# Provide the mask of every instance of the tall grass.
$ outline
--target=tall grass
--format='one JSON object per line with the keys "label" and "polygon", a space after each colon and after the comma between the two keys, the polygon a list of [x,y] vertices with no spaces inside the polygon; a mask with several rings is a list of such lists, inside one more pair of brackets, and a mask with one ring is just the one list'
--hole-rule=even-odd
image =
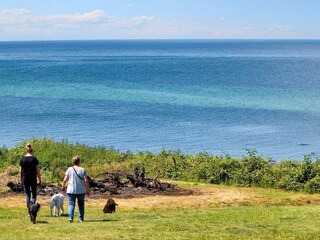
{"label": "tall grass", "polygon": [[111,148],[107,148],[103,146],[92,147],[77,143],[70,143],[66,140],[58,142],[51,139],[43,138],[45,139],[31,139],[23,141],[19,144],[11,148],[4,147],[0,148],[0,169],[5,169],[11,166],[18,166],[20,158],[24,155],[24,147],[26,142],[31,142],[34,149],[34,153],[40,161],[42,174],[47,182],[56,182],[61,181],[64,175],[66,168],[71,165],[71,157],[78,154],[82,160],[82,164],[93,178],[105,171],[132,171],[133,167],[145,168],[147,176],[154,177],[156,176],[168,179],[204,182],[210,182],[214,184],[223,184],[247,187],[254,186],[269,188],[274,188],[298,191],[305,191],[311,193],[320,193],[320,158],[313,154],[307,155],[304,157],[303,161],[285,160],[277,162],[270,158],[259,155],[255,150],[248,150],[246,154],[239,158],[232,157],[227,154],[222,156],[218,156],[205,152],[201,152],[197,154],[185,154],[181,151],[176,151],[164,150],[159,153],[145,152],[141,152],[133,153],[129,151],[121,152]]}

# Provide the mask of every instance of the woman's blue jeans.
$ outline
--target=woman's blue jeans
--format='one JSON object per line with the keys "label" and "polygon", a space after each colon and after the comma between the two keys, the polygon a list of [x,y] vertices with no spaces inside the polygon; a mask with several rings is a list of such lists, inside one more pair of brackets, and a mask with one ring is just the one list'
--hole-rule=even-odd
{"label": "woman's blue jeans", "polygon": [[26,201],[27,207],[30,200],[31,194],[32,192],[32,196],[31,200],[34,204],[36,202],[37,188],[37,182],[32,182],[25,180],[23,183],[24,188],[26,196]]}
{"label": "woman's blue jeans", "polygon": [[85,197],[85,193],[81,194],[72,194],[68,193],[68,199],[69,203],[68,212],[69,219],[72,219],[73,221],[74,215],[74,211],[76,202],[76,198],[78,200],[79,216],[80,220],[83,221],[84,219],[84,209]]}

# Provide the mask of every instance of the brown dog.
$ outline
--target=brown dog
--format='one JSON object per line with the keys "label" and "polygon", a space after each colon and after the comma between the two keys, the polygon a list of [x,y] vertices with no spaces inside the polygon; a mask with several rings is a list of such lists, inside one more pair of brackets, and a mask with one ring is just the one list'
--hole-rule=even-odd
{"label": "brown dog", "polygon": [[119,205],[112,199],[108,199],[108,200],[105,206],[104,207],[103,212],[106,213],[112,213],[116,211],[116,205]]}

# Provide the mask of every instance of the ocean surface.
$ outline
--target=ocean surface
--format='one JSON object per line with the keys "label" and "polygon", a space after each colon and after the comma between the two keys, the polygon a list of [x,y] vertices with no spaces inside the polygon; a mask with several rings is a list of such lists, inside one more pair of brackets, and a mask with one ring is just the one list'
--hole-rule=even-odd
{"label": "ocean surface", "polygon": [[48,137],[57,140],[66,139],[70,142],[77,142],[93,146],[102,145],[120,150],[143,151],[180,150],[188,154],[194,154],[204,151],[219,155],[226,153],[232,156],[240,156],[246,153],[246,149],[256,149],[259,154],[270,156],[276,161],[286,159],[302,160],[304,155],[312,153],[320,154],[320,41],[254,40],[161,40],[135,41],[56,41],[22,42],[0,42],[0,145],[13,146],[25,139],[36,137]]}

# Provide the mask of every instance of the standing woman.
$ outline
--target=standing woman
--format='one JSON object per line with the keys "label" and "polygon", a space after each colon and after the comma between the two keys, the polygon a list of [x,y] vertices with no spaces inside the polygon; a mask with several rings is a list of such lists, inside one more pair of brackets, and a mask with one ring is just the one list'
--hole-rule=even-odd
{"label": "standing woman", "polygon": [[72,158],[73,167],[69,167],[66,172],[62,185],[62,190],[64,191],[67,184],[67,190],[69,205],[68,210],[69,222],[73,222],[75,205],[76,203],[76,198],[78,201],[80,223],[84,221],[84,214],[85,196],[86,193],[89,198],[90,194],[89,184],[86,172],[80,165],[80,159],[77,155]]}
{"label": "standing woman", "polygon": [[41,178],[39,166],[39,163],[36,157],[32,155],[33,150],[31,144],[27,143],[25,147],[26,151],[26,155],[21,158],[20,163],[20,167],[19,169],[21,182],[24,187],[25,192],[26,196],[26,200],[27,206],[30,201],[31,192],[32,193],[32,197],[31,201],[34,203],[36,202],[37,192],[37,178],[39,181],[39,185],[41,185]]}

